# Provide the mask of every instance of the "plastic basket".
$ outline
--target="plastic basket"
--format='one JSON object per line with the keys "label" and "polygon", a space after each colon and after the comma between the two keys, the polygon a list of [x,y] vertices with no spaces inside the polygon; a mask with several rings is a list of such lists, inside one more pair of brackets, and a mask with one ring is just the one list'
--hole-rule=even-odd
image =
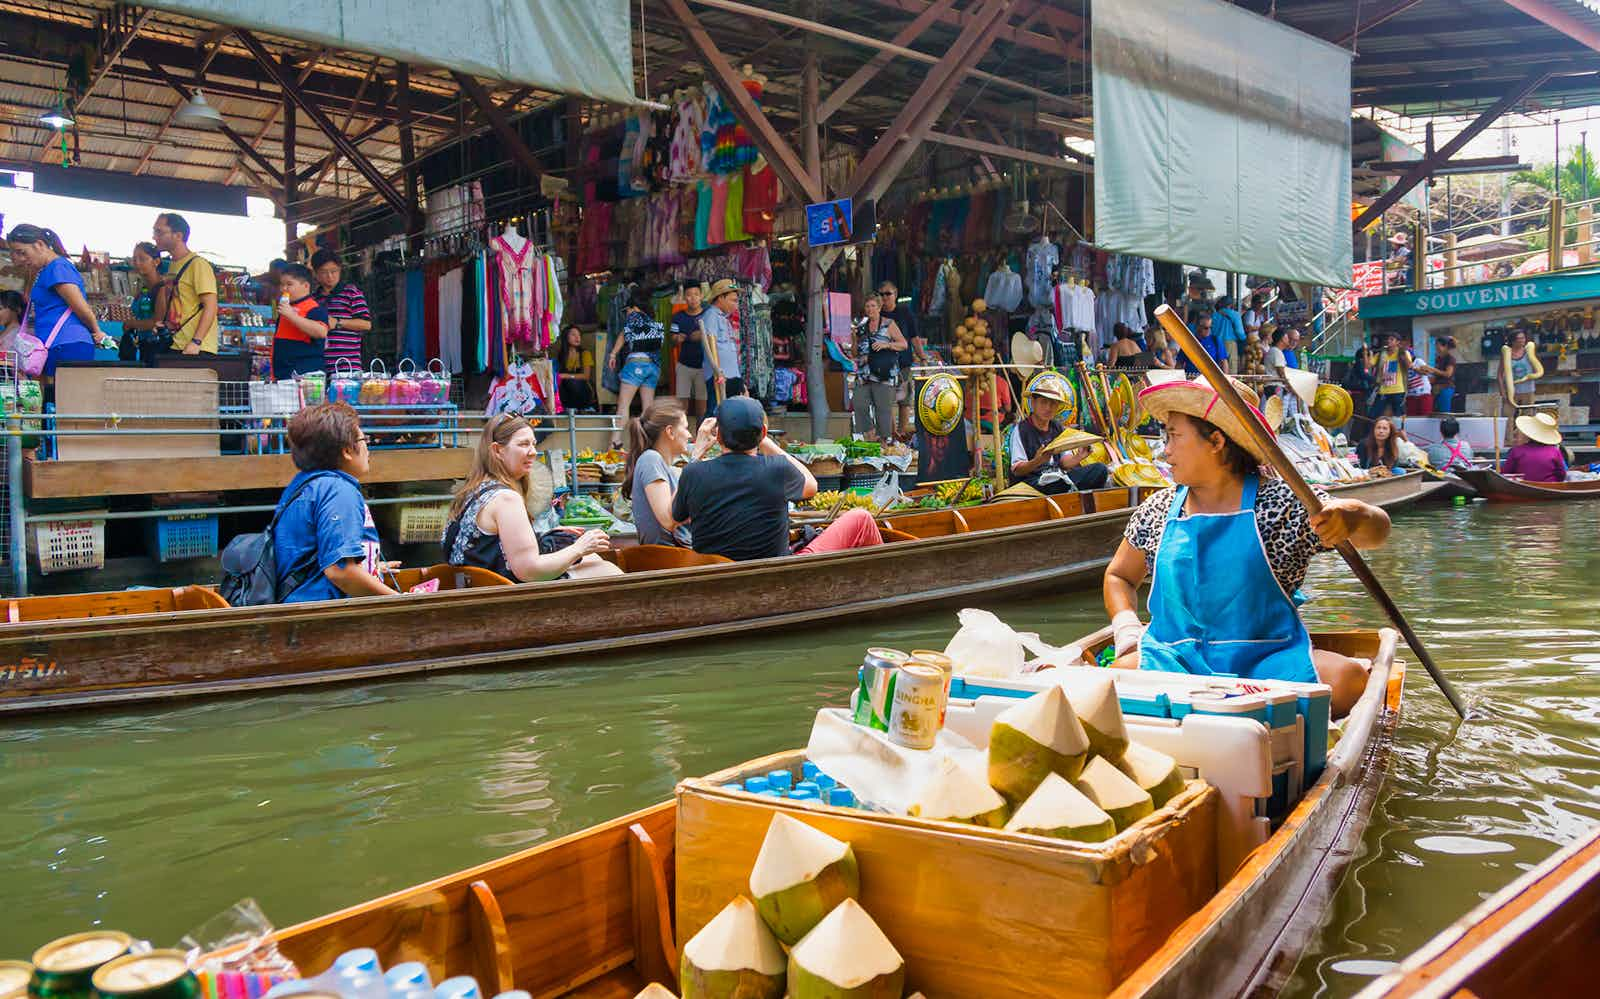
{"label": "plastic basket", "polygon": [[407,504],[400,506],[395,529],[396,541],[403,544],[439,542],[448,521],[449,503]]}
{"label": "plastic basket", "polygon": [[29,550],[42,574],[87,569],[102,569],[105,564],[105,520],[71,520],[36,523],[28,536]]}
{"label": "plastic basket", "polygon": [[219,530],[217,517],[213,515],[189,514],[164,517],[147,522],[145,536],[150,556],[164,562],[217,556],[219,548]]}

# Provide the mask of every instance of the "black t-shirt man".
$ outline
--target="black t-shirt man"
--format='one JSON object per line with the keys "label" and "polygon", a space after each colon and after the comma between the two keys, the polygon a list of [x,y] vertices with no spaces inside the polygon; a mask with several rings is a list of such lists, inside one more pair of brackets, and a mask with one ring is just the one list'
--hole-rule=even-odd
{"label": "black t-shirt man", "polygon": [[884,318],[893,320],[906,340],[907,347],[900,352],[899,365],[902,372],[910,372],[914,362],[914,349],[913,342],[919,335],[917,318],[913,310],[906,304],[899,303],[896,286],[886,283],[880,286],[879,295],[883,308]]}
{"label": "black t-shirt man", "polygon": [[688,338],[700,330],[700,316],[703,310],[692,315],[686,311],[676,313],[672,316],[671,323],[672,332],[686,337],[679,346],[678,363],[697,372],[703,367],[704,357],[702,341]]}
{"label": "black t-shirt man", "polygon": [[682,472],[672,504],[673,519],[690,524],[695,552],[720,555],[738,561],[784,556],[790,554],[788,505],[815,493],[815,481],[803,467],[765,436],[765,415],[759,403],[745,396],[728,399],[718,410],[718,435],[728,452],[711,461],[690,464]]}

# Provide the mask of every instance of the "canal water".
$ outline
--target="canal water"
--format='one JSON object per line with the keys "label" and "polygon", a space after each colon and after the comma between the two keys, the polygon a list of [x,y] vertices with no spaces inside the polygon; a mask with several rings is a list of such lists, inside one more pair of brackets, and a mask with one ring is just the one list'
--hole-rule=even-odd
{"label": "canal water", "polygon": [[[562,667],[475,673],[69,718],[0,723],[0,958],[23,957],[54,936],[96,926],[123,928],[165,946],[241,897],[252,897],[281,926],[543,841],[669,797],[677,780],[804,742],[815,708],[846,699],[862,647],[941,647],[956,625],[952,611],[874,618],[820,619],[803,631],[745,641],[628,652]],[[1390,781],[1320,939],[1297,970],[1291,996],[1345,996],[1600,818],[1600,557],[1594,508],[1428,507],[1399,517],[1391,544],[1372,561],[1480,717],[1460,726],[1419,666],[1408,673],[1405,715]],[[1097,593],[985,604],[1022,629],[1062,643],[1104,621]],[[1324,627],[1377,624],[1371,604],[1331,555],[1313,570],[1308,617]],[[348,641],[367,640],[353,620]]]}

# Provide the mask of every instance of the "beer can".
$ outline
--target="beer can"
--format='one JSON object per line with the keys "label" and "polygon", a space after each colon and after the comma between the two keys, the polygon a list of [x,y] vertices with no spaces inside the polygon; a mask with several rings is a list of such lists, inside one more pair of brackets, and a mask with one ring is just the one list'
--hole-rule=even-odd
{"label": "beer can", "polygon": [[23,961],[9,960],[0,960],[0,999],[24,999],[27,994],[28,986],[34,970],[32,964]]}
{"label": "beer can", "polygon": [[953,677],[954,665],[952,659],[943,653],[929,650],[914,650],[910,653],[912,661],[934,666],[940,669],[944,675],[943,700],[941,704],[940,724],[943,728]]}
{"label": "beer can", "polygon": [[194,999],[200,991],[197,979],[190,969],[186,953],[172,948],[119,957],[102,966],[93,973],[92,979],[95,995],[101,999]]}
{"label": "beer can", "polygon": [[111,930],[99,930],[75,934],[60,938],[38,949],[31,960],[34,967],[28,990],[32,999],[89,999],[92,995],[92,975],[98,968],[128,952],[133,940],[128,934]]}
{"label": "beer can", "polygon": [[898,669],[888,725],[888,737],[892,742],[912,749],[929,749],[934,746],[939,729],[944,699],[944,679],[939,667],[912,662]]}
{"label": "beer can", "polygon": [[887,732],[889,711],[892,702],[896,671],[911,659],[906,653],[890,648],[875,647],[868,649],[858,673],[858,698],[853,718],[856,724]]}

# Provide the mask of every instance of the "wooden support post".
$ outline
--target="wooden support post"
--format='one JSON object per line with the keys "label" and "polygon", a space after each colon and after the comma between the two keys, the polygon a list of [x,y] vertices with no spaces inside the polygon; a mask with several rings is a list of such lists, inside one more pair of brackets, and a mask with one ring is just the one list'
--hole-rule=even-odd
{"label": "wooden support post", "polygon": [[[1000,404],[998,394],[998,381],[1001,376],[999,371],[992,369],[988,372],[988,386],[991,397],[993,419],[992,420],[993,474],[994,489],[997,492],[1006,488],[1005,464],[1002,445]],[[977,409],[981,421],[982,406],[981,401]]]}
{"label": "wooden support post", "polygon": [[1579,207],[1577,236],[1578,240],[1578,259],[1581,266],[1592,263],[1594,259],[1593,232],[1593,205],[1586,203]]}
{"label": "wooden support post", "polygon": [[546,167],[529,148],[487,91],[478,80],[468,74],[452,71],[451,75],[488,121],[495,135],[510,154],[535,180],[546,171]]}
{"label": "wooden support post", "polygon": [[[826,378],[827,358],[825,339],[829,336],[826,279],[827,270],[836,256],[818,248],[808,246],[806,256],[807,378],[808,406],[813,441],[828,437],[829,409]],[[820,78],[816,55],[808,43],[802,70],[801,117],[801,138],[806,176],[818,189],[822,189],[822,160],[820,140],[819,98]]]}
{"label": "wooden support post", "polygon": [[282,129],[283,179],[283,207],[285,259],[293,260],[292,249],[297,240],[296,217],[296,203],[298,199],[298,181],[296,157],[297,127],[297,110],[289,98],[285,95]]}
{"label": "wooden support post", "polygon": [[1562,269],[1564,262],[1564,225],[1565,202],[1560,196],[1552,199],[1549,206],[1548,272],[1554,273]]}
{"label": "wooden support post", "polygon": [[1455,232],[1451,231],[1444,234],[1444,282],[1447,287],[1455,287],[1459,282],[1457,243],[1457,236]]}
{"label": "wooden support post", "polygon": [[408,248],[415,250],[419,248],[423,225],[419,200],[419,181],[411,113],[410,67],[408,62],[399,61],[396,68],[395,89],[396,106],[400,116],[399,140],[404,180],[405,197],[409,210],[406,216],[407,226]]}
{"label": "wooden support post", "polygon": [[1412,290],[1419,291],[1424,290],[1427,286],[1426,281],[1428,258],[1426,235],[1426,228],[1420,219],[1412,224]]}
{"label": "wooden support post", "polygon": [[[832,90],[826,101],[820,105],[817,117],[818,122],[825,122],[880,72],[894,58],[894,52],[881,51],[848,78]],[[953,6],[953,0],[936,0],[891,40],[891,45],[906,46],[923,34],[927,27],[944,15]]]}

